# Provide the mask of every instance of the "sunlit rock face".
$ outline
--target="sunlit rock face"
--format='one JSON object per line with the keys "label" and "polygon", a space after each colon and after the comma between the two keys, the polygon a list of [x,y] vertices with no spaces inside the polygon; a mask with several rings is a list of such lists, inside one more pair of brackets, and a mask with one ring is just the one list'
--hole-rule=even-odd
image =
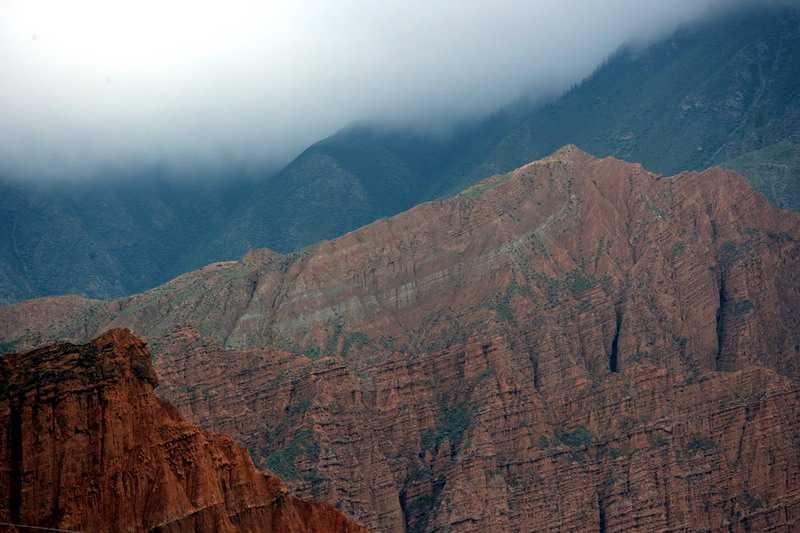
{"label": "sunlit rock face", "polygon": [[719,169],[662,177],[615,158],[597,159],[569,145],[549,157],[480,183],[454,198],[426,204],[288,256],[257,249],[240,261],[214,264],[135,297],[103,302],[70,297],[44,298],[0,308],[0,339],[20,349],[59,338],[87,339],[111,327],[125,326],[151,341],[163,393],[193,422],[232,436],[250,449],[259,467],[280,474],[298,495],[327,500],[374,531],[725,530],[790,530],[798,524],[798,388],[800,215],[775,209],[736,172]]}
{"label": "sunlit rock face", "polygon": [[171,404],[152,395],[157,380],[144,342],[127,330],[115,329],[85,345],[57,344],[27,353],[6,355],[0,362],[0,442],[2,475],[0,479],[0,522],[90,532],[129,531],[190,532],[366,532],[329,505],[293,499],[279,478],[257,472],[246,452],[230,438],[201,429],[185,420]]}

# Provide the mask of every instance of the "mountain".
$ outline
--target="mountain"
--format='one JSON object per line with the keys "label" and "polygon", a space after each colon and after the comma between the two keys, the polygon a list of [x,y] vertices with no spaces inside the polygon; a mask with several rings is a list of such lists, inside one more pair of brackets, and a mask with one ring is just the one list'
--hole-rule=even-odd
{"label": "mountain", "polygon": [[118,328],[84,345],[58,344],[27,353],[6,355],[0,362],[0,441],[2,445],[0,488],[0,518],[5,526],[16,525],[22,529],[53,528],[86,531],[230,532],[271,531],[287,533],[366,532],[328,505],[294,499],[278,478],[257,472],[245,451],[227,437],[206,431],[186,422],[171,404],[153,396],[156,379],[144,341]]}
{"label": "mountain", "polygon": [[111,301],[86,300],[75,296],[43,298],[0,308],[0,336],[7,349],[23,349],[59,338],[88,339],[111,327],[128,327],[151,341],[163,394],[195,423],[229,434],[249,448],[259,468],[279,473],[299,496],[331,501],[346,514],[374,531],[601,530],[792,530],[800,518],[800,462],[797,457],[800,324],[800,215],[775,208],[737,173],[718,168],[663,177],[614,158],[598,159],[569,145],[549,157],[486,180],[449,199],[426,203],[334,239],[289,255],[256,249],[240,261],[213,264],[139,295]]}
{"label": "mountain", "polygon": [[795,211],[800,211],[800,141],[796,138],[785,140],[721,163],[720,166],[733,169],[742,174],[747,176],[753,186],[768,197],[778,207]]}
{"label": "mountain", "polygon": [[[536,110],[514,127],[483,161],[477,174],[519,166],[535,156],[550,152],[566,142],[573,142],[601,156],[608,155],[636,161],[659,173],[670,174],[684,170],[698,170],[796,136],[800,114],[800,11],[795,7],[775,5],[739,8],[725,16],[685,26],[669,38],[644,49],[623,48],[583,83],[552,104]],[[771,189],[760,190],[774,202]]]}
{"label": "mountain", "polygon": [[[658,173],[671,174],[685,170],[701,170],[796,136],[800,123],[800,9],[787,5],[749,6],[682,27],[668,38],[645,47],[624,46],[578,86],[547,106],[521,103],[499,111],[487,119],[462,123],[444,137],[366,125],[350,127],[310,147],[283,171],[261,185],[258,193],[213,239],[215,249],[231,241],[238,243],[240,251],[265,246],[285,253],[341,234],[378,218],[392,215],[423,201],[449,196],[488,176],[507,172],[572,142],[595,154],[637,161]],[[739,168],[775,205],[800,210],[796,170],[776,174],[770,169]],[[775,188],[767,182],[776,180],[786,183]]]}
{"label": "mountain", "polygon": [[463,123],[448,135],[434,135],[405,128],[383,128],[365,124],[353,125],[309,147],[283,170],[260,184],[255,192],[229,220],[212,232],[206,245],[198,250],[198,255],[205,257],[230,257],[232,248],[236,257],[241,257],[251,249],[266,247],[282,252],[290,252],[324,239],[334,238],[382,217],[394,215],[451,188],[452,180],[447,178],[453,164],[467,158],[486,142],[486,135],[505,124],[499,116],[476,122]]}
{"label": "mountain", "polygon": [[59,182],[27,183],[0,180],[0,257],[0,302],[5,303],[50,294],[74,293],[96,298],[118,297],[148,289],[207,262],[193,263],[185,257],[194,248],[202,234],[229,217],[239,198],[249,193],[250,182],[240,178],[233,180],[178,177],[159,167],[127,173],[113,173],[104,178]]}
{"label": "mountain", "polygon": [[[778,207],[800,210],[797,158],[780,156],[786,144],[797,147],[800,110],[800,10],[788,3],[731,8],[712,18],[686,25],[669,37],[645,47],[627,46],[611,57],[586,80],[548,105],[519,102],[487,117],[455,125],[449,134],[433,134],[409,129],[354,125],[309,147],[281,171],[249,181],[235,167],[213,181],[177,179],[161,168],[131,169],[126,176],[77,184],[32,187],[0,183],[0,303],[44,295],[74,293],[93,298],[117,297],[148,289],[183,273],[215,261],[239,259],[251,249],[265,247],[287,253],[345,233],[380,218],[394,215],[424,201],[448,197],[488,176],[505,173],[572,142],[595,154],[638,161],[658,173],[671,174],[684,170],[702,170],[713,164],[727,165],[743,174]],[[742,163],[741,157],[755,158],[759,163]]]}

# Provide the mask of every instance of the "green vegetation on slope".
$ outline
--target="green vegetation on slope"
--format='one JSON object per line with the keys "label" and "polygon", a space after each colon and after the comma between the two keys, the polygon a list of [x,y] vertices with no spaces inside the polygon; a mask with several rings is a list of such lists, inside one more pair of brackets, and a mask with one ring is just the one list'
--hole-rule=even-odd
{"label": "green vegetation on slope", "polygon": [[800,211],[800,144],[789,139],[720,163],[720,166],[732,169],[747,177],[755,189],[765,195],[772,203],[781,208]]}

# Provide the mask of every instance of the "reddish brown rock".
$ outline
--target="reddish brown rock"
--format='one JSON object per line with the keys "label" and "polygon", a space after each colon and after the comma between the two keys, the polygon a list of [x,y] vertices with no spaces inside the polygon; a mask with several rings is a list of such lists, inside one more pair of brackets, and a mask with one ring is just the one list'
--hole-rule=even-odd
{"label": "reddish brown rock", "polygon": [[335,502],[344,512],[376,531],[598,530],[787,531],[798,526],[798,378],[800,374],[800,215],[775,209],[738,174],[717,168],[665,178],[613,158],[599,160],[568,146],[552,156],[504,176],[496,176],[452,199],[430,203],[287,257],[259,249],[238,262],[214,264],[140,295],[107,303],[65,298],[35,300],[0,308],[0,339],[23,346],[61,337],[81,339],[112,325],[126,325],[152,340],[163,393],[194,422],[231,435],[252,450],[259,467],[279,472],[298,495]]}
{"label": "reddish brown rock", "polygon": [[0,362],[0,471],[0,522],[83,531],[242,532],[365,532],[329,505],[293,499],[280,479],[257,472],[246,452],[230,438],[203,430],[185,421],[172,405],[152,395],[156,379],[144,341],[119,328],[85,345],[59,344],[22,354],[5,355]]}
{"label": "reddish brown rock", "polygon": [[[285,352],[258,350],[243,352],[222,349],[195,331],[181,330],[165,338],[167,353],[182,354],[163,363],[166,393],[191,416],[246,442],[265,466],[294,448],[291,481],[298,493],[338,501],[346,512],[374,522],[377,530],[430,531],[449,527],[454,531],[506,531],[596,530],[687,531],[791,531],[800,525],[800,464],[796,451],[800,441],[800,388],[794,381],[757,366],[734,372],[711,372],[695,376],[671,372],[642,360],[600,380],[576,379],[559,391],[545,395],[534,388],[525,367],[514,367],[515,353],[506,347],[469,341],[461,349],[411,358],[398,354],[370,368],[370,387],[339,358],[304,359]],[[308,452],[314,442],[318,452]]]}
{"label": "reddish brown rock", "polygon": [[[134,297],[106,302],[83,300],[75,296],[42,298],[0,308],[0,338],[21,348],[59,338],[87,339],[112,326],[126,326],[152,340],[182,324],[192,325],[226,347],[247,349],[273,346],[311,355],[358,353],[368,340],[379,351],[429,352],[490,330],[506,338],[526,336],[525,342],[536,347],[539,385],[546,390],[560,385],[562,372],[591,376],[624,366],[627,355],[657,353],[666,366],[733,369],[755,362],[798,376],[798,278],[800,215],[776,209],[734,172],[717,168],[665,178],[613,158],[599,160],[571,146],[555,154],[504,176],[494,177],[453,199],[420,205],[404,213],[286,257],[263,249],[250,252],[241,262],[217,263]],[[617,362],[612,366],[611,343],[616,337]]]}

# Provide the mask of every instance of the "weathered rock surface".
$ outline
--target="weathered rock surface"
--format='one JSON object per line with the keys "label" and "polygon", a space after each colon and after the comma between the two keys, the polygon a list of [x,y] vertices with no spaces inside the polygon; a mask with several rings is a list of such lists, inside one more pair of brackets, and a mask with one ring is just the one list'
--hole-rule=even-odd
{"label": "weathered rock surface", "polygon": [[710,372],[694,376],[659,368],[649,361],[638,361],[603,379],[575,378],[559,391],[545,394],[535,388],[527,368],[509,346],[475,338],[457,349],[411,357],[396,353],[360,375],[339,358],[304,359],[286,352],[254,350],[244,352],[222,349],[196,331],[180,330],[165,338],[164,353],[181,354],[163,362],[164,390],[189,416],[235,436],[262,457],[261,464],[286,475],[300,493],[339,502],[341,509],[385,531],[550,531],[557,530],[724,531],[790,530],[800,524],[800,463],[796,452],[800,439],[800,388],[796,382],[761,367],[748,367],[736,372]]}
{"label": "weathered rock surface", "polygon": [[59,344],[22,354],[5,355],[0,363],[0,522],[83,531],[238,532],[366,532],[329,505],[294,499],[278,478],[257,472],[246,451],[228,437],[203,430],[185,421],[172,405],[152,395],[157,380],[144,341],[119,328],[85,345]]}
{"label": "weathered rock surface", "polygon": [[450,200],[429,203],[288,257],[259,249],[238,262],[214,264],[135,297],[105,302],[66,297],[45,298],[0,308],[0,339],[18,346],[36,345],[57,338],[85,339],[110,326],[125,326],[152,340],[164,393],[191,420],[234,437],[251,449],[260,467],[278,472],[300,496],[332,501],[347,514],[375,531],[506,531],[595,530],[788,531],[799,525],[798,384],[800,373],[800,215],[775,209],[737,173],[717,168],[665,178],[616,159],[597,159],[569,145],[550,157],[486,181]]}

